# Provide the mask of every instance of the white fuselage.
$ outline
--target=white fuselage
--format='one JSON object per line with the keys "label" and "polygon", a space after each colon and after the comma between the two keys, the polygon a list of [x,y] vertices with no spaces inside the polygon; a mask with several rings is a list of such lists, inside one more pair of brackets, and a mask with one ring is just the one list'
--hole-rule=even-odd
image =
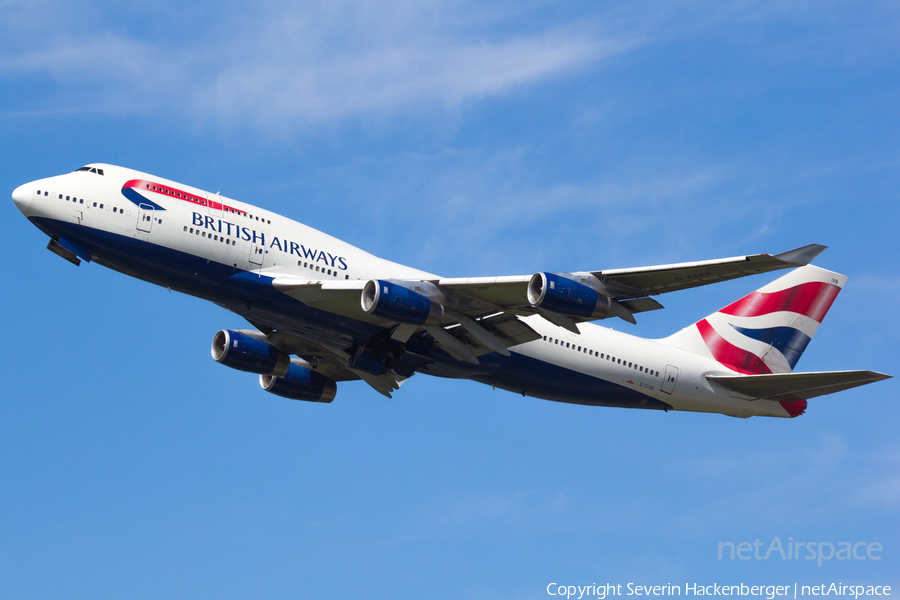
{"label": "white fuselage", "polygon": [[[89,249],[89,256],[97,262],[135,276],[229,306],[229,300],[203,290],[212,274],[204,274],[204,264],[237,272],[250,272],[268,276],[325,281],[368,280],[372,279],[433,280],[438,276],[377,257],[296,221],[249,204],[130,169],[108,165],[90,165],[104,172],[79,171],[32,182],[18,189],[14,197],[24,214],[53,239],[63,236]],[[590,323],[578,324],[580,336],[554,325],[537,315],[522,319],[543,338],[509,348],[515,360],[531,359],[527,364],[554,367],[538,385],[517,385],[513,372],[501,376],[482,372],[472,378],[531,396],[589,404],[595,403],[591,398],[578,396],[592,392],[587,378],[577,392],[553,393],[555,387],[563,389],[580,375],[598,381],[597,395],[610,388],[631,398],[646,397],[647,407],[748,416],[790,416],[777,401],[750,400],[710,384],[705,375],[736,375],[715,360],[672,347],[660,341],[644,339]],[[157,264],[148,258],[150,251],[172,251]],[[136,190],[151,203],[128,198],[127,189]],[[629,406],[641,407],[641,402],[629,400]]]}

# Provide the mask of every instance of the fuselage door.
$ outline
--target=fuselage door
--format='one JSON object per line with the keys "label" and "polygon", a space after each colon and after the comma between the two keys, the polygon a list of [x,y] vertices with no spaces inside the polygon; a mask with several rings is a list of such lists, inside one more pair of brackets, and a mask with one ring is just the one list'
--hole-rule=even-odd
{"label": "fuselage door", "polygon": [[264,246],[255,243],[251,245],[251,251],[249,259],[250,263],[261,267],[263,263],[265,255],[265,250]]}
{"label": "fuselage door", "polygon": [[223,217],[223,208],[224,208],[221,197],[218,193],[214,194],[206,193],[206,202],[209,214],[221,218]]}
{"label": "fuselage door", "polygon": [[144,204],[140,204],[138,212],[137,226],[137,230],[149,233],[151,230],[153,219],[154,210],[152,206]]}
{"label": "fuselage door", "polygon": [[665,393],[671,395],[674,390],[679,372],[678,368],[671,365],[666,366],[664,381],[659,389]]}

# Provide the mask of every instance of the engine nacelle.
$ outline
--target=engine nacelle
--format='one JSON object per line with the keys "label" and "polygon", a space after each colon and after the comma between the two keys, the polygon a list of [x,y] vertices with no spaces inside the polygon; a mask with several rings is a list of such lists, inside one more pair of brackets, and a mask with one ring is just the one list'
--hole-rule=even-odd
{"label": "engine nacelle", "polygon": [[366,283],[361,295],[361,306],[364,311],[394,322],[419,326],[424,325],[438,325],[443,315],[443,307],[424,295],[389,281],[377,280],[371,280]]}
{"label": "engine nacelle", "polygon": [[334,399],[337,387],[334,381],[316,372],[297,364],[291,363],[285,376],[260,375],[260,384],[264,390],[285,398],[314,402],[329,403]]}
{"label": "engine nacelle", "polygon": [[286,375],[291,365],[290,356],[264,341],[255,338],[238,331],[228,330],[222,330],[215,335],[212,345],[211,352],[212,356],[217,362],[238,370],[264,375]]}
{"label": "engine nacelle", "polygon": [[527,298],[532,305],[539,308],[573,317],[578,317],[590,320],[601,319],[609,315],[611,307],[611,299],[587,285],[564,276],[553,273],[540,272],[535,274],[531,279],[527,289]]}

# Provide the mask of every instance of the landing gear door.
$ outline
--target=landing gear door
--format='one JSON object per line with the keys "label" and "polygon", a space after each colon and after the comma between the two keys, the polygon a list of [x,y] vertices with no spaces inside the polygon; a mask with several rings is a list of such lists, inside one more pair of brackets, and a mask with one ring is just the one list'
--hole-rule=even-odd
{"label": "landing gear door", "polygon": [[251,244],[251,251],[249,261],[252,265],[262,266],[266,252],[264,246],[257,244]]}
{"label": "landing gear door", "polygon": [[666,366],[664,381],[659,389],[665,393],[671,395],[674,390],[679,372],[678,368],[671,365]]}
{"label": "landing gear door", "polygon": [[138,212],[137,226],[137,230],[149,233],[151,230],[153,219],[154,210],[153,207],[145,204],[140,204]]}

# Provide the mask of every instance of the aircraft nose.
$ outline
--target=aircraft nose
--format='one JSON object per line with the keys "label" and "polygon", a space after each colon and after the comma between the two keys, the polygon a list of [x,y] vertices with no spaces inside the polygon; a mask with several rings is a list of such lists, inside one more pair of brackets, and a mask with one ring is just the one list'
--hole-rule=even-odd
{"label": "aircraft nose", "polygon": [[33,194],[33,188],[32,184],[25,184],[16,188],[12,193],[12,198],[21,212],[25,213],[30,206]]}

